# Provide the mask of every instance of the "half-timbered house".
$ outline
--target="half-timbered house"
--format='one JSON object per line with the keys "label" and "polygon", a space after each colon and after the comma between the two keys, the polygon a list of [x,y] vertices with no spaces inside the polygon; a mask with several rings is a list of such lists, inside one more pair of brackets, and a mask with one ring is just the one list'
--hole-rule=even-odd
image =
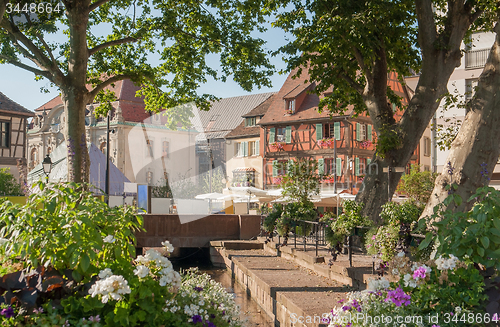
{"label": "half-timbered house", "polygon": [[23,165],[26,163],[26,141],[27,119],[34,116],[34,113],[13,101],[0,92],[0,168],[10,168],[10,172],[17,178],[19,178],[20,174],[18,167],[18,160]]}
{"label": "half-timbered house", "polygon": [[[288,161],[300,158],[309,158],[317,160],[319,173],[324,175],[321,190],[336,193],[344,191],[354,194],[358,191],[375,151],[376,134],[370,118],[365,115],[354,117],[352,108],[343,115],[331,115],[327,112],[318,113],[318,108],[320,97],[308,91],[315,88],[315,83],[305,83],[309,78],[304,70],[299,78],[292,79],[294,72],[288,77],[280,90],[274,98],[265,116],[260,120],[261,132],[261,149],[263,157],[263,172],[264,188],[271,189],[280,187],[281,176],[285,174]],[[395,74],[390,74],[388,84],[398,96],[402,97],[402,103],[407,104],[409,100],[409,94],[405,87],[399,83]],[[401,113],[396,106],[392,106],[396,119],[400,119]],[[412,158],[412,162],[418,162],[418,148]]]}

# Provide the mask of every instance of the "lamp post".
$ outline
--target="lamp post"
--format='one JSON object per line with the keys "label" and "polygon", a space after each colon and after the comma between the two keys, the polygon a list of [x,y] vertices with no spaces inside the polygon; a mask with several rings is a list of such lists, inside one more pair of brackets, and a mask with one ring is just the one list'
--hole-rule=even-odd
{"label": "lamp post", "polygon": [[105,186],[106,202],[109,206],[109,165],[110,145],[110,114],[108,111],[107,119],[107,123],[106,142],[106,161],[105,182]]}
{"label": "lamp post", "polygon": [[52,166],[52,162],[50,157],[49,154],[47,154],[42,163],[44,173],[45,173],[48,182],[50,171],[51,173]]}

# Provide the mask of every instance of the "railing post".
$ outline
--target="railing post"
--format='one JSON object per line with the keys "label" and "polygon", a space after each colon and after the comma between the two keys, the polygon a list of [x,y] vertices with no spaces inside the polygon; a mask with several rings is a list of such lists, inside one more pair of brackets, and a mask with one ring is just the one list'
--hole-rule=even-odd
{"label": "railing post", "polygon": [[348,238],[348,252],[349,262],[349,266],[352,267],[352,235],[349,235]]}
{"label": "railing post", "polygon": [[318,237],[319,227],[316,223],[315,225],[315,237],[316,235],[315,240],[316,240],[315,243],[316,243],[315,246],[315,253],[317,258],[318,256]]}
{"label": "railing post", "polygon": [[302,228],[303,234],[304,248],[304,252],[306,252],[306,242],[307,242],[305,230],[306,226],[305,220],[303,223],[303,230]]}
{"label": "railing post", "polygon": [[297,223],[294,219],[294,248],[298,247],[296,245],[297,229]]}

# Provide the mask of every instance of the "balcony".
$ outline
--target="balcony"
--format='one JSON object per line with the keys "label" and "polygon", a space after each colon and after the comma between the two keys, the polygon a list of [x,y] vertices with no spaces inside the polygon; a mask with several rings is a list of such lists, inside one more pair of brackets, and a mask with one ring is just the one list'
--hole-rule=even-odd
{"label": "balcony", "polygon": [[483,49],[479,50],[467,51],[465,55],[465,68],[467,69],[471,69],[484,67],[485,64],[488,58],[489,53],[490,49]]}

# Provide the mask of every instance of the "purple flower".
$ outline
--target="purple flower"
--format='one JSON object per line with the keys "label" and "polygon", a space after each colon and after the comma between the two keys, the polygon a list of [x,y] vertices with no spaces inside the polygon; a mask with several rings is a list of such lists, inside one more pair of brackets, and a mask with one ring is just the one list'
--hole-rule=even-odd
{"label": "purple flower", "polygon": [[199,315],[195,315],[191,318],[193,323],[195,324],[199,322],[202,322],[202,317]]}
{"label": "purple flower", "polygon": [[349,306],[345,305],[347,306],[343,306],[342,309],[343,311],[347,311],[351,309],[353,307]]}
{"label": "purple flower", "polygon": [[387,297],[384,302],[392,301],[397,307],[399,307],[403,304],[406,306],[410,304],[411,296],[407,294],[403,291],[401,287],[399,287],[395,290],[388,291]]}
{"label": "purple flower", "polygon": [[359,302],[355,299],[354,298],[352,305],[352,307],[356,309],[359,312],[361,312],[361,306]]}
{"label": "purple flower", "polygon": [[194,290],[198,292],[204,291],[203,290],[203,288],[201,287],[196,286],[198,287],[194,287]]}
{"label": "purple flower", "polygon": [[96,317],[91,316],[89,319],[90,322],[100,322],[100,318],[99,315],[94,316]]}
{"label": "purple flower", "polygon": [[[206,327],[215,327],[217,326],[213,323],[207,320],[206,323]],[[205,327],[205,324],[204,325]]]}
{"label": "purple flower", "polygon": [[0,314],[6,316],[4,317],[8,318],[14,317],[14,310],[10,305],[8,308],[4,309],[1,310]]}
{"label": "purple flower", "polygon": [[423,267],[419,267],[419,268],[415,270],[413,274],[413,278],[417,280],[420,278],[425,278],[426,276],[426,269]]}

